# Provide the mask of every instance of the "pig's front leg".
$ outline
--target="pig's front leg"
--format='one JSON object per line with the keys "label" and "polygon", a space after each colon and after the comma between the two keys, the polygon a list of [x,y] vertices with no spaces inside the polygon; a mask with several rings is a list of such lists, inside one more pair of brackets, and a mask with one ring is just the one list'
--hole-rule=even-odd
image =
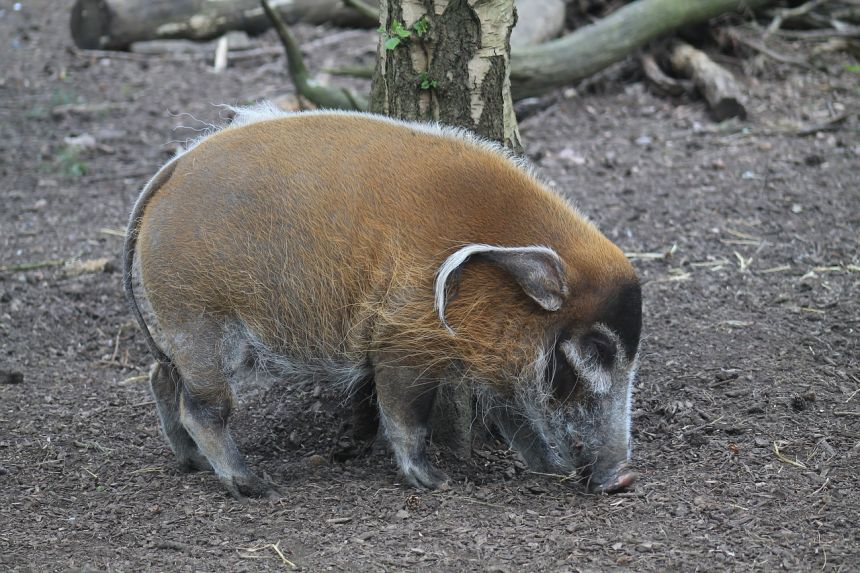
{"label": "pig's front leg", "polygon": [[428,434],[428,423],[439,380],[430,379],[420,370],[402,365],[394,356],[384,354],[375,361],[374,374],[380,418],[386,436],[394,452],[400,471],[411,485],[418,488],[437,489],[449,480],[446,475],[431,464],[426,455],[426,438]]}

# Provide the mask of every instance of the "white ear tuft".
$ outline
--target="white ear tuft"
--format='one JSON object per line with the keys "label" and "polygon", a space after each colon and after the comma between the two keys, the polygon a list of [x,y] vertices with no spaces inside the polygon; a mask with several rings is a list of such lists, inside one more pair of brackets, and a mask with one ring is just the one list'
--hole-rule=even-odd
{"label": "white ear tuft", "polygon": [[460,248],[447,258],[437,271],[434,286],[434,306],[442,323],[449,332],[454,333],[445,320],[445,312],[448,281],[452,274],[456,271],[472,256],[481,255],[508,272],[515,278],[527,295],[547,311],[557,311],[561,306],[568,293],[562,261],[554,250],[545,246],[505,247],[482,244],[470,244]]}

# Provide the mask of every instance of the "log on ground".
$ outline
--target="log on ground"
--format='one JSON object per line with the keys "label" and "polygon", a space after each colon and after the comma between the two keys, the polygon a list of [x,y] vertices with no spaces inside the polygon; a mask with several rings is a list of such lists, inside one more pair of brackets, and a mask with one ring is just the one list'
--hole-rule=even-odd
{"label": "log on ground", "polygon": [[511,81],[514,98],[519,99],[540,94],[585,78],[623,59],[648,41],[688,26],[699,24],[725,12],[763,7],[774,0],[638,0],[623,7],[604,18],[559,39],[536,46],[512,51],[511,59]]}
{"label": "log on ground", "polygon": [[720,121],[735,117],[746,118],[745,97],[733,75],[727,70],[712,60],[704,53],[683,42],[678,42],[673,49],[671,56],[671,64],[679,73],[692,78],[695,85],[707,102],[711,113],[715,120]]}
{"label": "log on ground", "polygon": [[[215,2],[208,0],[77,0],[72,8],[70,24],[72,37],[77,47],[85,49],[126,49],[134,42],[150,40],[178,39],[209,40],[218,37],[231,30],[240,30],[252,34],[260,34],[271,26],[257,0],[238,0]],[[287,23],[300,21],[312,24],[329,23],[342,26],[373,27],[378,23],[345,6],[341,0],[273,0],[272,4]]]}

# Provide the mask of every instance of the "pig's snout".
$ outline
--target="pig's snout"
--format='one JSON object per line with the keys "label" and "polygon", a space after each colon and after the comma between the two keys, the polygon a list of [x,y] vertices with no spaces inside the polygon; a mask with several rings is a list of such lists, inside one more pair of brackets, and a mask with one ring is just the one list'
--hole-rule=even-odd
{"label": "pig's snout", "polygon": [[597,493],[605,493],[609,494],[622,492],[631,488],[635,482],[637,477],[635,473],[629,470],[625,464],[621,464],[612,470],[602,475],[592,474],[588,479],[588,486],[590,491]]}

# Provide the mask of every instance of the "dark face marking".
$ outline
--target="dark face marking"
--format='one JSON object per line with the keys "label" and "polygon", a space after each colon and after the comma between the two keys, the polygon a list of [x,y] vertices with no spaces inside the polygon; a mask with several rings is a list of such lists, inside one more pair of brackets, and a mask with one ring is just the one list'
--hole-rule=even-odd
{"label": "dark face marking", "polygon": [[550,384],[554,397],[558,402],[566,403],[574,399],[581,390],[579,376],[569,363],[560,345],[569,339],[569,333],[563,332],[559,337],[553,350],[553,358],[551,362],[547,367],[545,375]]}
{"label": "dark face marking", "polygon": [[621,341],[628,360],[632,361],[638,349],[641,334],[642,318],[642,308],[641,287],[638,281],[626,284],[620,287],[606,302],[596,321],[604,324],[617,333]]}

